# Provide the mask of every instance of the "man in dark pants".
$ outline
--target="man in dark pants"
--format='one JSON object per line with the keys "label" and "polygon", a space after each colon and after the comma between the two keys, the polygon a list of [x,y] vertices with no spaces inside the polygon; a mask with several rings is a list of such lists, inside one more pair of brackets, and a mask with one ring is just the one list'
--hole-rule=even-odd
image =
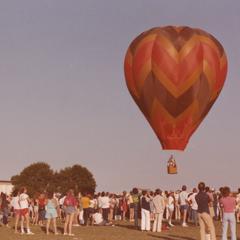
{"label": "man in dark pants", "polygon": [[138,222],[139,206],[140,199],[139,197],[138,190],[137,188],[133,188],[132,193],[133,204],[134,210],[134,224],[137,229],[138,227]]}

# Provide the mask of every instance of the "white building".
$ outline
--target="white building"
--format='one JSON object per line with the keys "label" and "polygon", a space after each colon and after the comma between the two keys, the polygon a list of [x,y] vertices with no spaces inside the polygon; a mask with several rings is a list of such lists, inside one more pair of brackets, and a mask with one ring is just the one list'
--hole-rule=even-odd
{"label": "white building", "polygon": [[8,195],[11,194],[11,193],[13,189],[13,186],[11,182],[12,181],[8,181],[0,180],[0,192],[2,192]]}

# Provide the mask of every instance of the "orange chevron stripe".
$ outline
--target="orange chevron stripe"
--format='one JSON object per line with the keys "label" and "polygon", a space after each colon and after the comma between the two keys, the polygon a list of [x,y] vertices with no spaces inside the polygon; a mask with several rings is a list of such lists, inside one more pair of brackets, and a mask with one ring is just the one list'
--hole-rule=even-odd
{"label": "orange chevron stripe", "polygon": [[158,45],[166,51],[171,58],[175,60],[176,63],[178,63],[179,59],[179,54],[178,52],[170,40],[166,37],[160,32],[159,35],[158,34],[155,41],[155,45],[153,46],[158,46]]}
{"label": "orange chevron stripe", "polygon": [[125,74],[125,78],[127,79],[126,83],[129,90],[133,96],[138,97],[138,93],[136,87],[135,81],[133,76],[132,67],[132,62],[133,60],[132,55],[130,51],[128,51],[125,58],[124,66]]}
{"label": "orange chevron stripe", "polygon": [[155,45],[153,49],[152,56],[152,60],[158,67],[159,68],[163,69],[164,72],[171,81],[172,83],[177,84],[178,82],[178,70],[179,66],[178,65],[174,60],[168,53],[164,48],[160,47],[159,41],[158,44]]}
{"label": "orange chevron stripe", "polygon": [[219,78],[220,68],[220,60],[217,54],[213,49],[208,46],[210,45],[202,44],[204,52],[204,60],[208,62],[211,67],[211,70],[213,75],[216,80]]}
{"label": "orange chevron stripe", "polygon": [[197,81],[198,81],[200,75],[202,71],[202,63],[200,63],[198,67],[197,66],[190,77],[184,81],[186,82],[180,86],[177,86],[174,84],[172,82],[158,66],[154,61],[152,64],[152,70],[157,79],[161,82],[168,91],[176,98],[177,98],[180,96],[188,89]]}
{"label": "orange chevron stripe", "polygon": [[191,50],[179,64],[175,64],[175,62],[170,59],[168,54],[165,50],[161,48],[161,47],[158,41],[158,43],[155,48],[158,48],[153,50],[153,61],[155,61],[158,66],[162,69],[167,77],[177,85],[184,83],[186,78],[187,78],[191,75],[193,70],[197,67],[202,60],[202,56],[201,45],[199,44],[195,44]]}
{"label": "orange chevron stripe", "polygon": [[140,69],[138,70],[140,70],[137,76],[134,76],[136,87],[136,88],[138,92],[138,96],[140,96],[144,86],[145,81],[149,74],[152,70],[152,63],[151,59],[147,59],[149,60],[145,62],[144,66]]}
{"label": "orange chevron stripe", "polygon": [[[211,90],[210,90],[212,93],[213,94],[216,95],[212,92],[213,91],[216,80],[216,77],[211,68],[210,64],[207,62],[209,61],[203,60],[203,72],[206,76],[208,83],[209,86]],[[211,98],[214,96],[212,94]]]}
{"label": "orange chevron stripe", "polygon": [[208,48],[212,48],[218,56],[219,58],[221,57],[220,54],[219,50],[214,41],[211,39],[205,36],[199,35],[198,37],[202,44],[207,45],[210,47]]}
{"label": "orange chevron stripe", "polygon": [[142,38],[137,45],[134,52],[134,55],[136,55],[138,51],[141,51],[139,50],[143,47],[142,46],[148,43],[153,43],[155,40],[157,36],[157,34],[156,33],[152,33],[150,34],[142,37]]}
{"label": "orange chevron stripe", "polygon": [[189,78],[195,69],[202,63],[203,57],[200,44],[196,44],[192,49],[185,57],[179,65],[179,77],[180,81],[179,85],[184,84],[185,84],[186,79]]}

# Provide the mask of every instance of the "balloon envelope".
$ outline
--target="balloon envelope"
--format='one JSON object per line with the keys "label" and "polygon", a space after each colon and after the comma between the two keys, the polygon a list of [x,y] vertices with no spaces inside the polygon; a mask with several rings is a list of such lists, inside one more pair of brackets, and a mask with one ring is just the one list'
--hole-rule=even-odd
{"label": "balloon envelope", "polygon": [[125,76],[128,89],[134,100],[143,113],[156,134],[163,148],[168,149],[184,150],[191,136],[208,113],[223,87],[227,71],[227,60],[226,55],[222,46],[212,35],[202,30],[184,26],[180,27],[172,26],[154,28],[140,34],[130,45],[127,51],[124,64]]}

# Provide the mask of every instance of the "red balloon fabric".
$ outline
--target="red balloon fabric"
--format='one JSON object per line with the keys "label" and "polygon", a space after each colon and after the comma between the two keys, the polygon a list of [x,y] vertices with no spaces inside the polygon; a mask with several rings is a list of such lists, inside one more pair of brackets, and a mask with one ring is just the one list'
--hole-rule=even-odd
{"label": "red balloon fabric", "polygon": [[139,35],[130,45],[127,51],[124,64],[125,76],[128,89],[134,100],[143,113],[156,134],[161,144],[163,149],[167,149],[184,150],[191,136],[208,113],[220,93],[225,81],[227,70],[227,60],[226,55],[222,46],[212,35],[202,30],[183,26],[165,26],[151,29]]}

